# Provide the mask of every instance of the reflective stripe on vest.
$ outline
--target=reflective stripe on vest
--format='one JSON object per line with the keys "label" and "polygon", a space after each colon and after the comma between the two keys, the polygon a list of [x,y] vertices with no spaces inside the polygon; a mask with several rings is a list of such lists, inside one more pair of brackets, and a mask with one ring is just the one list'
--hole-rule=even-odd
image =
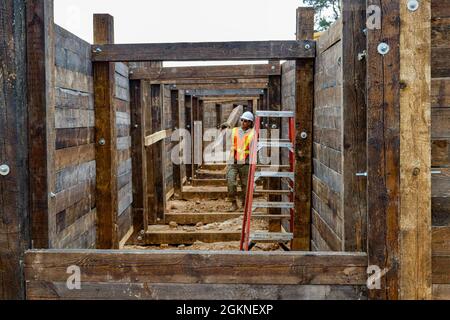
{"label": "reflective stripe on vest", "polygon": [[239,132],[239,128],[234,128],[232,132],[233,150],[234,150],[235,158],[238,161],[244,161],[249,157],[250,153],[250,145],[253,139],[254,135],[254,130],[252,129],[245,133],[243,137],[240,137]]}

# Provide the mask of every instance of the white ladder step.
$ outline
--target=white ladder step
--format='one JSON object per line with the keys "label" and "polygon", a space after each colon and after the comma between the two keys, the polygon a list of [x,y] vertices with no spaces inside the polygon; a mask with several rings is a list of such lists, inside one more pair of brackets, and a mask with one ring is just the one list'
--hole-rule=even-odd
{"label": "white ladder step", "polygon": [[291,118],[295,117],[295,115],[293,111],[256,111],[256,116],[259,117],[281,118]]}
{"label": "white ladder step", "polygon": [[252,206],[253,211],[254,210],[260,208],[274,208],[289,209],[293,209],[294,207],[294,203],[290,202],[254,202]]}
{"label": "white ladder step", "polygon": [[283,233],[285,232],[280,233],[260,232],[256,232],[251,234],[250,235],[249,240],[252,242],[287,242],[293,240],[293,233]]}
{"label": "white ladder step", "polygon": [[258,146],[258,151],[259,151],[264,148],[287,148],[292,151],[293,151],[293,144],[290,142],[281,141],[273,140],[262,140],[264,141],[259,141]]}
{"label": "white ladder step", "polygon": [[289,215],[284,215],[266,214],[254,214],[253,213],[252,218],[261,219],[275,219],[273,220],[281,219],[281,220],[285,219],[289,219],[292,217]]}
{"label": "white ladder step", "polygon": [[268,178],[272,177],[277,178],[287,178],[293,181],[294,183],[295,179],[295,173],[293,172],[284,172],[266,171],[259,171],[255,172],[255,181],[259,179],[260,178]]}

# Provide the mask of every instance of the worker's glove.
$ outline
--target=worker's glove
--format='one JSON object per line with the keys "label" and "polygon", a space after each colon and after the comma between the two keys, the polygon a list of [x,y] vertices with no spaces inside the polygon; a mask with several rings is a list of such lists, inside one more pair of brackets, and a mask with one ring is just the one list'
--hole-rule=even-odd
{"label": "worker's glove", "polygon": [[221,124],[220,128],[223,130],[228,129],[232,128],[231,127],[226,121],[225,123]]}

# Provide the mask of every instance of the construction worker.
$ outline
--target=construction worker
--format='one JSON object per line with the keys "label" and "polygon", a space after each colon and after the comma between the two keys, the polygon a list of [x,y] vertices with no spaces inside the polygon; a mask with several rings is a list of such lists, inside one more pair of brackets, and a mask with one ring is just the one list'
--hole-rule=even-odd
{"label": "construction worker", "polygon": [[239,174],[240,184],[242,189],[241,202],[244,207],[247,188],[250,164],[250,150],[254,135],[253,124],[254,126],[254,115],[250,112],[245,112],[240,119],[241,121],[241,127],[233,129],[231,136],[232,144],[230,158],[227,173],[227,179],[229,199],[232,201],[232,205],[229,211],[233,212],[238,210],[237,178]]}

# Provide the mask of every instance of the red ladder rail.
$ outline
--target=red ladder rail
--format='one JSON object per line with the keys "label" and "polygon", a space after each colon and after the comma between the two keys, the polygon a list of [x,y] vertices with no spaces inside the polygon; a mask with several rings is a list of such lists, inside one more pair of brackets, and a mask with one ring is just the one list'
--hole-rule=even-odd
{"label": "red ladder rail", "polygon": [[255,175],[257,162],[258,152],[257,152],[260,130],[260,118],[256,116],[255,122],[254,135],[251,146],[250,157],[250,166],[245,203],[243,220],[242,233],[240,244],[240,250],[249,251],[249,242],[251,222],[251,218],[253,207],[254,185]]}

